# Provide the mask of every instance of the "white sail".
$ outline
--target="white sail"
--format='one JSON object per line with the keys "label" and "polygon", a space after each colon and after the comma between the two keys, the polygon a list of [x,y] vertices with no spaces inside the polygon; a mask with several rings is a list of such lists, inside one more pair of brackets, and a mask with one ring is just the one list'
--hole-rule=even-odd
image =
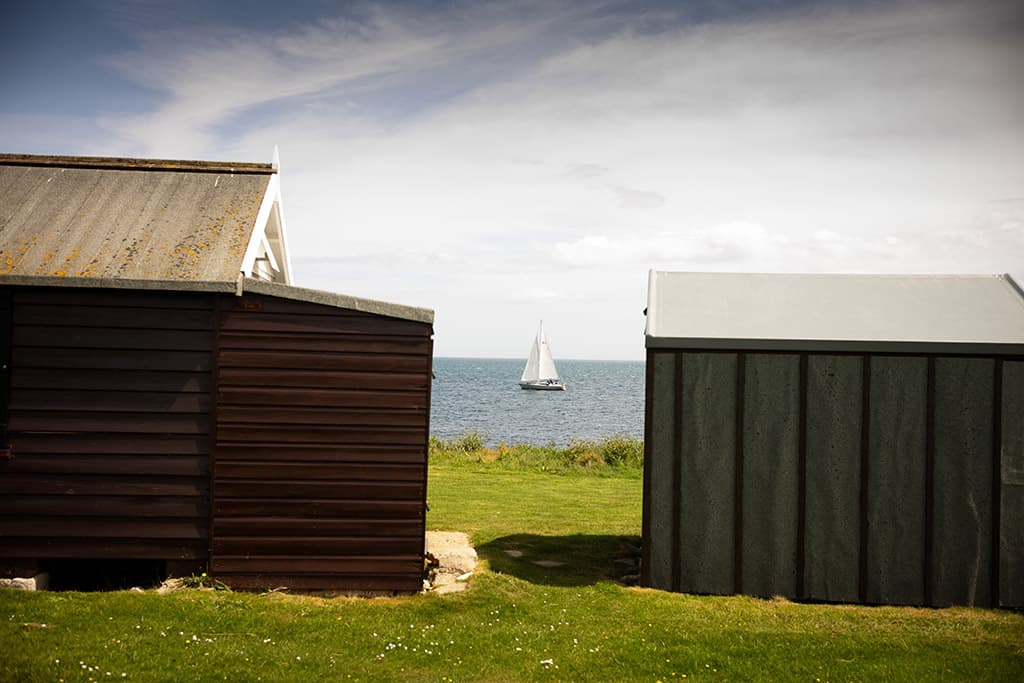
{"label": "white sail", "polygon": [[538,335],[539,361],[538,380],[553,380],[558,379],[558,375],[548,343],[543,334],[542,324]]}
{"label": "white sail", "polygon": [[539,378],[540,358],[540,335],[535,339],[530,351],[527,362],[521,377],[521,382],[537,382]]}
{"label": "white sail", "polygon": [[559,381],[557,371],[550,350],[543,332],[543,322],[531,347],[527,362],[520,380],[520,386],[524,388],[547,389],[564,389],[564,384]]}

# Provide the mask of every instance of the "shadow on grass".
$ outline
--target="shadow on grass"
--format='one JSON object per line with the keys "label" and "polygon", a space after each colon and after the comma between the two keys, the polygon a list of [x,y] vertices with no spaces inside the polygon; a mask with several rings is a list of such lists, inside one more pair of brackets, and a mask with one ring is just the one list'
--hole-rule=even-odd
{"label": "shadow on grass", "polygon": [[492,570],[517,577],[531,583],[555,586],[582,586],[602,582],[629,583],[629,577],[638,573],[640,537],[631,535],[586,535],[548,536],[533,534],[516,534],[495,539],[476,548],[480,558],[487,560]]}

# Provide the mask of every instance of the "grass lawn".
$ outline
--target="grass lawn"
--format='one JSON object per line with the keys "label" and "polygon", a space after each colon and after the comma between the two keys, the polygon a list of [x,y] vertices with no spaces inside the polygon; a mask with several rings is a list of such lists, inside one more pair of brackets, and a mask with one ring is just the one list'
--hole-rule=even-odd
{"label": "grass lawn", "polygon": [[[0,681],[220,680],[239,681],[357,681],[762,680],[836,681],[889,680],[1024,681],[1024,615],[994,610],[883,608],[797,604],[785,601],[679,595],[617,585],[640,534],[640,478],[631,474],[573,472],[550,474],[469,464],[445,463],[431,466],[429,527],[468,531],[491,570],[475,575],[465,593],[366,599],[185,590],[162,597],[152,593],[28,593],[0,590]],[[547,559],[565,563],[545,568],[534,562]]]}

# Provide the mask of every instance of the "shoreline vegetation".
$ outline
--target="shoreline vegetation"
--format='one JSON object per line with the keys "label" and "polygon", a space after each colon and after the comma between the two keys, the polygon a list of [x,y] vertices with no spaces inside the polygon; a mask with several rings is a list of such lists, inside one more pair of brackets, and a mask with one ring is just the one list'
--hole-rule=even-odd
{"label": "shoreline vegetation", "polygon": [[622,477],[642,477],[644,445],[643,440],[623,435],[615,435],[596,440],[571,439],[565,447],[552,442],[545,445],[500,442],[490,447],[486,435],[478,431],[468,431],[458,436],[447,439],[431,436],[429,440],[428,461],[430,465],[477,466],[491,470],[556,474],[585,474]]}

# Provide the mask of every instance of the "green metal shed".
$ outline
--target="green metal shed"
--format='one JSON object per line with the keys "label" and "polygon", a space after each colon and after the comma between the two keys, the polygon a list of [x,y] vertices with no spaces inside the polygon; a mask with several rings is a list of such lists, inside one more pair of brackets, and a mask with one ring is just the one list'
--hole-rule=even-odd
{"label": "green metal shed", "polygon": [[646,334],[647,376],[642,584],[667,590],[874,604],[1024,606],[1024,294],[1009,275],[947,276],[741,274],[651,272]]}

